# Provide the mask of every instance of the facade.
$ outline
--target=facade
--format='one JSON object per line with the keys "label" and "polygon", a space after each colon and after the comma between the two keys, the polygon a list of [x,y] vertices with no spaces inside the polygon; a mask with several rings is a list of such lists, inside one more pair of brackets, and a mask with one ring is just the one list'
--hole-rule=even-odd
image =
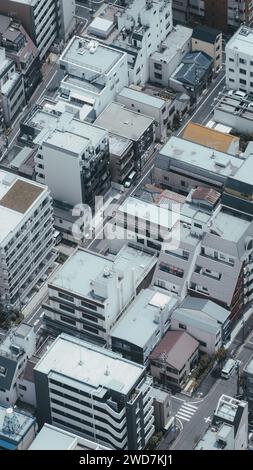
{"label": "facade", "polygon": [[23,28],[24,27],[38,49],[40,53],[40,59],[43,59],[57,39],[66,40],[75,28],[75,4],[74,0],[1,0],[0,13],[7,15],[11,12],[15,12],[13,16],[22,23]]}
{"label": "facade", "polygon": [[[113,102],[102,112],[95,122],[96,125],[101,127],[107,129],[109,133],[117,135],[131,140],[133,144],[135,167],[138,171],[141,169],[153,150],[155,138],[155,127],[153,119],[145,115],[139,113],[135,111],[129,110],[124,106],[118,103]],[[114,119],[116,115],[118,119]]]}
{"label": "facade", "polygon": [[127,177],[134,168],[135,162],[134,157],[133,142],[129,139],[119,136],[115,134],[109,134],[110,165],[110,169],[111,173],[112,181],[122,185],[127,178]]}
{"label": "facade", "polygon": [[167,130],[168,126],[171,122],[170,117],[174,115],[173,106],[171,107],[172,101],[168,100],[166,101],[160,98],[149,95],[144,92],[138,91],[133,88],[124,88],[117,96],[117,101],[122,104],[127,108],[134,111],[153,118],[155,122],[156,138],[159,141],[167,137]]}
{"label": "facade", "polygon": [[119,33],[117,37],[113,42],[114,47],[127,53],[129,74],[129,83],[137,85],[145,84],[150,79],[149,62],[149,58],[155,51],[159,49],[161,45],[172,29],[172,5],[171,0],[136,0],[124,2],[126,8],[117,15],[117,26]]}
{"label": "facade", "polygon": [[6,57],[14,61],[16,65],[16,70],[22,74],[24,78],[24,84],[26,99],[29,99],[32,94],[33,93],[42,77],[40,69],[39,51],[23,27],[19,22],[13,20],[9,17],[0,15],[0,46],[6,49]]}
{"label": "facade", "polygon": [[175,308],[178,302],[176,296],[168,295],[158,292],[152,289],[146,289],[141,292],[127,310],[124,315],[117,323],[111,331],[110,335],[110,339],[112,350],[119,353],[125,358],[141,364],[147,365],[149,355],[162,338],[170,326],[170,317],[171,313]]}
{"label": "facade", "polygon": [[0,218],[6,222],[0,228],[0,251],[1,255],[0,268],[0,290],[1,302],[7,305],[11,305],[21,307],[22,303],[26,302],[26,297],[52,264],[56,256],[53,249],[54,245],[53,232],[53,211],[52,198],[47,188],[34,182],[29,181],[7,172],[0,171]]}
{"label": "facade", "polygon": [[26,414],[23,412],[16,409],[0,406],[0,450],[27,450],[30,445],[35,437],[38,427],[35,418]]}
{"label": "facade", "polygon": [[73,105],[77,104],[81,107],[91,107],[97,117],[105,109],[107,105],[113,101],[117,94],[121,91],[123,87],[128,86],[128,77],[127,56],[125,52],[117,50],[102,43],[88,37],[82,37],[74,36],[64,50],[59,60],[59,64],[60,70],[64,76],[60,86],[60,98],[68,104]]}
{"label": "facade", "polygon": [[140,290],[148,285],[152,278],[154,267],[156,263],[156,257],[139,249],[125,245],[114,260],[102,256],[91,252],[79,249],[69,258],[49,285],[49,302],[43,306],[45,312],[44,321],[47,329],[54,333],[65,332],[97,342],[108,343],[108,336],[111,329],[122,315],[126,308]]}
{"label": "facade", "polygon": [[10,59],[6,58],[6,53],[4,48],[0,48],[0,63],[1,61],[0,71],[0,126],[9,127],[11,124],[14,118],[24,105],[25,101],[25,97],[24,82],[23,77],[20,73],[16,71],[15,62]]}
{"label": "facade", "polygon": [[143,449],[154,432],[154,418],[153,399],[151,394],[152,386],[152,378],[146,377],[145,368],[124,359],[118,355],[105,349],[66,335],[60,335],[37,364],[34,369],[37,400],[37,410],[39,422],[51,424],[90,440],[95,440],[98,444],[115,449]]}
{"label": "facade", "polygon": [[57,451],[76,450],[82,451],[84,450],[95,451],[102,450],[106,451],[111,449],[108,447],[106,447],[88,439],[83,438],[74,433],[69,432],[60,428],[47,423],[46,422],[33,441],[28,450],[42,451],[59,450]]}
{"label": "facade", "polygon": [[233,129],[233,131],[247,136],[251,136],[253,132],[253,102],[250,96],[245,93],[245,96],[240,96],[240,92],[235,91],[235,92],[230,91],[221,95],[214,110],[214,120],[219,123],[226,125]]}
{"label": "facade", "polygon": [[10,405],[14,405],[20,396],[21,389],[17,386],[19,377],[25,369],[28,359],[34,354],[36,347],[36,336],[32,326],[23,323],[15,330],[10,332],[5,339],[0,345],[0,404],[5,406]]}
{"label": "facade", "polygon": [[213,28],[204,25],[200,25],[195,27],[192,34],[192,42],[191,40],[192,47],[192,51],[201,51],[205,53],[209,56],[214,60],[214,71],[217,73],[220,69],[222,65],[222,32]]}
{"label": "facade", "polygon": [[160,50],[155,51],[150,57],[150,81],[164,87],[169,87],[169,80],[171,76],[180,64],[182,59],[185,55],[187,53],[191,51],[191,43],[192,29],[177,24],[162,43]]}
{"label": "facade", "polygon": [[[74,119],[72,114],[67,114],[61,121],[61,126],[58,126],[44,138],[41,148],[36,157],[35,162],[36,180],[49,186],[53,199],[71,207],[83,203],[93,206],[96,195],[102,195],[106,193],[110,187],[109,148],[109,141],[107,131],[91,124]],[[58,169],[61,168],[61,174],[59,179]]]}
{"label": "facade", "polygon": [[154,405],[155,424],[155,428],[157,432],[160,432],[165,430],[170,418],[170,410],[171,412],[170,403],[170,395],[167,393],[157,388],[153,387],[151,393],[154,399],[153,405]]}
{"label": "facade", "polygon": [[199,343],[187,333],[178,331],[168,331],[158,345],[151,354],[149,358],[150,362],[151,374],[153,378],[166,387],[181,390],[183,387],[187,377],[198,361],[199,349]]}
{"label": "facade", "polygon": [[179,307],[172,313],[171,320],[171,327],[173,330],[184,331],[188,333],[198,341],[200,352],[213,356],[230,336],[230,320],[229,322],[230,311],[225,309],[211,301],[204,299],[194,298],[187,296]]}
{"label": "facade", "polygon": [[245,385],[245,392],[246,398],[248,402],[249,412],[251,418],[253,415],[253,358],[251,358],[251,359],[246,365],[244,369]]}
{"label": "facade", "polygon": [[242,25],[229,41],[226,46],[226,85],[228,89],[235,90],[240,90],[246,93],[253,93],[253,29],[243,26]]}

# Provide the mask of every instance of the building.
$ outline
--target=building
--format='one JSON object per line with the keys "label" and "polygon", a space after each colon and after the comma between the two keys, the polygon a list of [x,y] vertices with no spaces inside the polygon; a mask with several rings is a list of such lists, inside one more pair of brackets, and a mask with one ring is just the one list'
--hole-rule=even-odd
{"label": "building", "polygon": [[0,48],[0,64],[1,62],[0,71],[0,127],[10,127],[13,120],[19,111],[23,108],[25,101],[25,97],[24,82],[23,77],[20,73],[16,71],[15,62],[10,59],[6,58],[6,53],[4,48]]}
{"label": "building", "polygon": [[181,390],[184,386],[186,380],[189,374],[198,361],[199,349],[199,343],[187,333],[179,331],[168,331],[158,345],[151,354],[149,358],[150,362],[151,374],[158,382],[163,384],[166,387]]}
{"label": "building", "polygon": [[[155,129],[154,120],[151,118],[135,111],[129,110],[124,106],[119,103],[113,102],[102,112],[95,122],[96,125],[108,130],[108,132],[131,140],[133,143],[134,156],[136,169],[141,169],[144,164],[150,155],[153,149],[155,138]],[[116,115],[118,119],[114,119]]]}
{"label": "building", "polygon": [[150,81],[164,87],[169,87],[169,80],[171,76],[180,64],[183,57],[191,51],[191,43],[192,29],[186,27],[181,25],[176,25],[161,44],[160,50],[156,50],[150,57]]}
{"label": "building", "polygon": [[25,369],[28,359],[34,354],[36,347],[36,336],[32,326],[22,323],[17,329],[9,333],[0,345],[0,403],[4,405],[15,405],[15,404],[19,397],[20,391],[22,394],[22,390],[17,385],[18,379],[20,375]]}
{"label": "building", "polygon": [[235,136],[231,134],[224,133],[214,129],[206,127],[200,124],[197,124],[193,122],[189,122],[184,131],[183,138],[190,141],[207,147],[225,153],[238,156],[240,153],[239,146],[240,142],[240,138]]}
{"label": "building", "polygon": [[233,131],[247,136],[251,136],[253,132],[253,102],[251,96],[243,92],[230,90],[230,91],[221,94],[217,103],[214,109],[214,120],[219,123],[223,124],[230,127]]}
{"label": "building", "polygon": [[112,350],[119,353],[125,358],[141,364],[147,365],[149,355],[162,338],[170,326],[170,319],[171,313],[175,308],[178,302],[176,296],[168,295],[159,292],[152,289],[146,289],[141,292],[133,303],[129,307],[123,316],[112,329],[110,335],[110,339]]}
{"label": "building", "polygon": [[34,371],[37,400],[37,413],[40,424],[47,423],[75,433],[84,438],[95,440],[99,444],[116,449],[143,449],[154,432],[154,418],[153,399],[151,394],[152,386],[152,379],[146,376],[145,368],[124,359],[112,352],[87,342],[81,341],[70,336],[62,334],[55,341],[35,367]]}
{"label": "building", "polygon": [[253,415],[253,358],[251,358],[249,362],[246,365],[244,369],[245,385],[245,393],[248,404],[249,409],[249,413],[250,419]]}
{"label": "building", "polygon": [[226,45],[226,85],[228,89],[235,90],[240,90],[247,93],[253,93],[253,54],[252,50],[253,42],[253,29],[243,26],[241,26],[228,42]]}
{"label": "building", "polygon": [[126,8],[117,14],[117,28],[119,33],[112,43],[114,47],[127,53],[129,74],[129,83],[137,85],[145,84],[150,79],[149,60],[150,56],[160,48],[161,44],[169,34],[173,27],[172,16],[172,5],[171,0],[136,0],[124,2]]}
{"label": "building", "polygon": [[90,341],[108,342],[108,335],[111,329],[140,290],[148,286],[151,281],[156,261],[156,257],[142,250],[125,245],[114,260],[91,252],[79,249],[68,259],[48,286],[49,301],[44,306],[45,314],[44,319],[46,328],[54,333],[65,332],[92,340]]}
{"label": "building", "polygon": [[20,308],[26,300],[28,295],[36,284],[51,266],[56,256],[53,249],[54,245],[53,232],[53,209],[51,196],[47,188],[37,183],[26,180],[15,175],[4,171],[0,171],[0,218],[6,222],[0,226],[0,251],[1,255],[0,268],[0,300],[3,304],[16,306]]}
{"label": "building", "polygon": [[174,90],[180,92],[185,92],[189,94],[191,98],[192,102],[196,102],[197,99],[208,86],[212,78],[214,63],[213,59],[210,56],[203,52],[192,52],[185,54],[179,66],[171,76],[169,80],[169,86]]}
{"label": "building", "polygon": [[119,136],[115,134],[109,134],[109,140],[110,162],[110,169],[112,181],[122,185],[132,170],[134,169],[135,163],[133,146],[133,142],[129,139]]}
{"label": "building", "polygon": [[29,99],[35,90],[42,77],[40,68],[39,51],[23,27],[19,22],[13,20],[9,17],[0,15],[0,46],[6,49],[6,57],[14,61],[16,65],[16,70],[22,74],[24,78],[24,84],[26,99]]}
{"label": "building", "polygon": [[169,394],[160,389],[153,387],[151,393],[153,397],[154,401],[153,403],[154,407],[155,425],[155,430],[158,432],[164,431],[169,422],[171,409],[170,396]]}
{"label": "building", "polygon": [[205,53],[213,59],[214,63],[214,71],[217,73],[220,69],[222,65],[222,32],[220,31],[205,25],[198,25],[193,29],[191,45],[192,47],[192,51],[201,51]]}
{"label": "building", "polygon": [[10,408],[12,407],[7,408],[0,405],[0,450],[27,450],[30,445],[35,437],[38,427],[35,418],[26,414],[23,412],[16,409]]}
{"label": "building", "polygon": [[214,355],[220,348],[230,337],[230,320],[229,322],[230,311],[209,300],[186,296],[179,308],[175,309],[171,316],[171,326],[172,330],[184,331],[188,333],[198,341],[200,352],[210,355]]}
{"label": "building", "polygon": [[241,401],[226,395],[222,395],[218,402],[216,409],[213,416],[212,424],[200,440],[194,450],[247,450],[248,446],[248,406],[247,402],[241,400]]}
{"label": "building", "polygon": [[46,451],[55,450],[59,451],[74,450],[81,451],[88,450],[86,451],[110,450],[109,448],[88,439],[80,437],[76,434],[67,431],[60,428],[47,423],[46,422],[33,441],[28,450],[42,451]]}
{"label": "building", "polygon": [[[54,199],[59,202],[71,207],[83,203],[93,206],[96,195],[102,195],[106,193],[110,187],[109,146],[108,134],[106,130],[89,123],[74,119],[72,114],[67,113],[62,115],[60,125],[44,136],[41,148],[35,159],[36,165],[35,169],[36,173],[36,180],[40,183],[46,184],[49,188]],[[59,178],[58,169],[61,168],[61,177]],[[71,179],[72,184],[69,184]]]}
{"label": "building", "polygon": [[40,53],[40,59],[43,59],[50,49],[53,44],[58,40],[66,41],[75,28],[75,0],[1,0],[0,13],[7,15],[12,11],[14,19],[20,21],[38,49]]}
{"label": "building", "polygon": [[60,98],[68,104],[73,105],[77,104],[81,107],[88,106],[93,110],[97,117],[125,86],[128,86],[128,74],[127,57],[126,53],[108,46],[89,37],[82,37],[74,36],[67,45],[59,59],[59,67],[64,77],[60,86]]}
{"label": "building", "polygon": [[174,116],[175,108],[173,101],[167,100],[166,101],[159,97],[152,96],[144,92],[138,91],[136,89],[129,87],[131,88],[124,88],[117,96],[117,101],[123,105],[128,109],[142,114],[150,117],[154,119],[155,124],[156,138],[159,141],[167,138],[167,130],[170,125],[171,127],[172,120]]}

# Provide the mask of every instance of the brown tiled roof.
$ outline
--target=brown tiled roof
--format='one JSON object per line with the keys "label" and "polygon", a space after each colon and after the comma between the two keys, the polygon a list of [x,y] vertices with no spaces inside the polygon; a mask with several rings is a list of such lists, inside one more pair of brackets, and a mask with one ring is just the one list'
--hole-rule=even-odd
{"label": "brown tiled roof", "polygon": [[214,205],[217,203],[221,196],[221,194],[217,191],[211,188],[198,187],[192,194],[192,198],[193,200],[206,201],[212,205]]}
{"label": "brown tiled roof", "polygon": [[21,213],[25,213],[43,191],[44,189],[32,183],[21,180],[17,180],[11,187],[9,190],[0,201],[0,205],[13,210]]}
{"label": "brown tiled roof", "polygon": [[186,361],[190,358],[197,348],[199,344],[195,339],[186,332],[176,331],[168,331],[162,340],[154,350],[151,354],[149,358],[156,360],[160,360],[177,369],[181,370]]}

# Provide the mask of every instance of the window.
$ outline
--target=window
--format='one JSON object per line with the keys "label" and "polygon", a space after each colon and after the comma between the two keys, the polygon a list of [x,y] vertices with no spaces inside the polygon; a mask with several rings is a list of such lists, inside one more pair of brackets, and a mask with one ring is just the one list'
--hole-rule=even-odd
{"label": "window", "polygon": [[70,302],[74,302],[74,298],[72,296],[59,292],[58,295],[59,297],[66,300]]}
{"label": "window", "polygon": [[240,79],[239,82],[240,84],[245,85],[246,85],[246,80],[242,79]]}
{"label": "window", "polygon": [[203,341],[201,341],[199,340],[200,345],[204,347],[208,346],[207,345],[207,343]]}
{"label": "window", "polygon": [[246,70],[245,69],[241,69],[240,67],[239,72],[241,74],[246,75]]}
{"label": "window", "polygon": [[0,366],[0,376],[5,377],[7,372],[7,368],[3,366]]}
{"label": "window", "polygon": [[96,306],[85,301],[81,301],[81,305],[84,307],[88,308],[92,310],[97,311],[97,306]]}
{"label": "window", "polygon": [[64,310],[70,313],[74,313],[73,314],[75,313],[75,309],[62,304],[59,304],[59,308],[62,310]]}
{"label": "window", "polygon": [[26,386],[24,386],[20,384],[19,387],[19,389],[26,391],[27,390]]}
{"label": "window", "polygon": [[156,63],[155,62],[154,67],[156,70],[162,70],[162,64]]}
{"label": "window", "polygon": [[60,317],[61,321],[62,321],[69,324],[76,326],[76,321],[73,320],[65,316],[61,315]]}
{"label": "window", "polygon": [[246,65],[247,63],[245,59],[241,58],[239,60],[240,65],[241,64],[242,64]]}
{"label": "window", "polygon": [[162,78],[162,74],[158,73],[155,73],[154,76],[156,79],[161,80]]}
{"label": "window", "polygon": [[179,328],[186,330],[187,328],[187,326],[185,324],[179,323]]}

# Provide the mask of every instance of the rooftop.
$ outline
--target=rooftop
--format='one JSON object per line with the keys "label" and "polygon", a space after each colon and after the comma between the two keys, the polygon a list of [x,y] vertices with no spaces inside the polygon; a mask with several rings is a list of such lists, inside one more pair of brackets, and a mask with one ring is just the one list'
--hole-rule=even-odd
{"label": "rooftop", "polygon": [[198,25],[193,29],[192,38],[196,39],[213,44],[216,42],[217,36],[222,35],[221,31],[205,25]]}
{"label": "rooftop", "polygon": [[212,220],[211,229],[217,231],[221,237],[229,241],[237,242],[244,236],[246,231],[250,226],[252,222],[250,221],[248,217],[243,217],[243,214],[233,215],[229,213],[228,214],[225,210],[221,210]]}
{"label": "rooftop", "polygon": [[84,38],[76,36],[74,36],[69,43],[63,52],[59,60],[60,62],[65,61],[70,65],[74,65],[86,69],[92,70],[101,74],[107,74],[112,68],[120,59],[124,54],[123,52],[120,52],[88,37]]}
{"label": "rooftop", "polygon": [[238,51],[240,51],[240,53],[247,54],[251,56],[252,56],[253,36],[253,29],[245,26],[241,26],[232,37],[228,42],[226,46],[226,49],[232,49]]}
{"label": "rooftop", "polygon": [[[19,443],[24,437],[29,430],[33,423],[35,423],[35,418],[31,416],[25,414],[17,409],[9,408],[0,405],[0,444],[2,448],[6,443],[6,449],[11,448],[7,445],[10,444],[18,445]],[[14,426],[13,432],[8,429],[6,419],[10,418],[15,419],[16,423]]]}
{"label": "rooftop", "polygon": [[0,242],[4,240],[8,234],[16,228],[22,220],[24,215],[33,205],[40,196],[46,191],[46,187],[19,177],[16,175],[0,170],[0,217],[1,221],[0,228]]}
{"label": "rooftop", "polygon": [[223,323],[228,319],[230,315],[230,311],[211,301],[211,300],[192,297],[190,296],[186,296],[181,306],[184,309],[196,312],[201,311],[208,317],[216,321]]}
{"label": "rooftop", "polygon": [[129,139],[119,136],[115,134],[109,134],[109,145],[110,153],[113,155],[119,156],[119,157],[132,145],[132,141]]}
{"label": "rooftop", "polygon": [[211,149],[208,147],[188,141],[178,137],[172,136],[160,151],[159,155],[173,159],[175,163],[176,163],[180,166],[184,165],[185,168],[190,166],[218,174],[224,177],[236,175],[237,171],[243,165],[243,160],[219,151]]}
{"label": "rooftop", "polygon": [[94,450],[107,450],[108,448],[89,440],[76,435],[67,431],[46,423],[42,428],[30,446],[29,450]]}
{"label": "rooftop", "polygon": [[156,359],[165,362],[173,367],[178,370],[181,370],[184,365],[189,359],[199,346],[199,343],[191,336],[188,333],[179,331],[168,331],[165,335],[161,341],[151,354],[149,359]]}
{"label": "rooftop", "polygon": [[194,86],[198,86],[201,81],[203,80],[206,75],[206,72],[210,69],[211,65],[212,67],[213,59],[204,52],[195,51],[197,52],[190,52],[185,55],[181,63],[171,77],[174,80],[181,82],[186,85]]}
{"label": "rooftop", "polygon": [[[149,117],[142,114],[131,111],[126,108],[122,105],[118,103],[112,102],[99,116],[95,122],[95,124],[106,129],[111,133],[119,135],[130,139],[134,141],[138,141],[147,129],[151,126],[154,121],[153,119]],[[114,118],[117,116],[117,119]]]}
{"label": "rooftop", "polygon": [[151,57],[154,61],[164,61],[168,63],[174,58],[178,50],[181,50],[186,42],[191,40],[192,33],[192,29],[181,25],[176,25],[167,37],[162,44],[163,48],[163,52],[154,52]]}
{"label": "rooftop", "polygon": [[151,289],[146,289],[141,292],[130,306],[124,315],[112,330],[111,335],[112,337],[119,338],[142,348],[146,345],[152,336],[159,328],[159,320],[157,320],[157,316],[161,316],[163,309],[171,310],[177,303],[177,298],[169,294],[166,295]]}
{"label": "rooftop", "polygon": [[213,129],[211,129],[202,125],[190,122],[187,126],[184,132],[183,137],[185,139],[207,147],[212,148],[218,151],[229,153],[233,144],[238,143],[239,148],[239,141],[240,141],[239,137],[234,136],[230,134],[226,134]]}
{"label": "rooftop", "polygon": [[45,139],[44,144],[55,147],[60,148],[67,152],[74,153],[78,155],[82,154],[89,144],[89,139],[72,133],[65,130],[56,129]]}
{"label": "rooftop", "polygon": [[[204,435],[203,435],[194,449],[195,450],[233,450],[234,446],[229,448],[226,439],[231,432],[234,438],[234,427],[223,423],[218,430],[218,429],[212,427],[207,429]],[[232,445],[234,445],[234,439],[232,439]]]}
{"label": "rooftop", "polygon": [[138,91],[130,87],[126,87],[122,89],[122,91],[117,96],[127,98],[133,101],[139,102],[146,105],[159,109],[163,108],[164,104],[165,106],[165,101],[162,99],[140,91]]}
{"label": "rooftop", "polygon": [[215,418],[220,418],[223,420],[229,421],[233,423],[235,419],[238,409],[238,407],[245,407],[247,406],[247,402],[240,400],[238,400],[229,396],[223,394],[219,399],[215,413]]}
{"label": "rooftop", "polygon": [[74,381],[79,381],[95,389],[100,389],[100,388],[112,390],[124,394],[128,394],[145,371],[144,367],[131,362],[122,358],[118,355],[106,349],[81,340],[65,334],[61,334],[56,339],[50,348],[36,365],[34,370],[46,374],[50,374],[50,372],[54,372],[65,375],[65,377],[69,377]]}
{"label": "rooftop", "polygon": [[248,373],[253,375],[253,356],[246,365],[244,370]]}

